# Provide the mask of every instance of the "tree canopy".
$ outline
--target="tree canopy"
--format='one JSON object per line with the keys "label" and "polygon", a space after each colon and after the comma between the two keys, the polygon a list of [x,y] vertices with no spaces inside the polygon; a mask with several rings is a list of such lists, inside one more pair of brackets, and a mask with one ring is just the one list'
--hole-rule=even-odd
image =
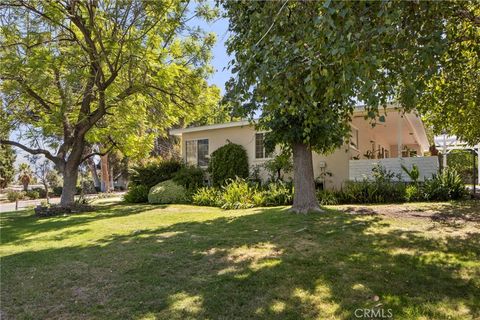
{"label": "tree canopy", "polygon": [[[205,110],[216,106],[219,96],[218,88],[208,85],[205,80],[212,70],[209,64],[211,57],[210,51],[215,42],[215,35],[205,33],[198,28],[188,27],[187,22],[194,17],[212,19],[217,12],[201,1],[196,7],[188,1],[106,1],[53,1],[13,0],[1,6],[0,37],[2,44],[0,72],[4,114],[2,121],[23,130],[26,144],[16,141],[2,140],[2,144],[11,144],[33,154],[42,154],[55,163],[56,167],[64,173],[64,191],[72,189],[76,180],[79,164],[91,155],[85,153],[87,143],[101,145],[104,151],[119,147],[126,155],[142,155],[151,150],[154,138],[179,121],[187,123],[201,117]],[[62,195],[62,204],[72,203],[74,194]]]}
{"label": "tree canopy", "polygon": [[[314,197],[311,155],[306,149],[324,153],[329,152],[342,145],[350,133],[350,117],[356,105],[363,104],[370,118],[375,119],[379,108],[394,100],[406,108],[414,108],[432,78],[441,67],[438,62],[449,47],[450,40],[446,31],[449,21],[463,11],[468,10],[472,3],[466,2],[405,2],[401,1],[375,2],[288,1],[280,2],[247,2],[227,1],[223,2],[229,21],[232,34],[227,43],[229,52],[235,56],[230,65],[234,76],[227,84],[227,99],[234,104],[238,113],[252,117],[260,112],[259,127],[270,130],[265,139],[270,145],[281,144],[294,150],[295,175],[304,177],[301,182],[295,177],[295,189],[294,210],[307,211],[318,207]],[[304,161],[295,161],[304,157],[310,157]]]}

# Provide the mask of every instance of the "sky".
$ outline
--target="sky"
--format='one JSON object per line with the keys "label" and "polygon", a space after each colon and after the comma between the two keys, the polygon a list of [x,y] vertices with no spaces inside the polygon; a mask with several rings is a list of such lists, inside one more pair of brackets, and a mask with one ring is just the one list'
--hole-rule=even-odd
{"label": "sky", "polygon": [[210,77],[209,82],[210,84],[214,84],[218,86],[222,91],[222,95],[224,92],[225,82],[229,79],[231,74],[227,68],[228,63],[230,58],[226,51],[225,41],[227,40],[228,36],[228,20],[224,18],[221,18],[211,23],[207,23],[203,21],[199,21],[198,24],[202,29],[208,32],[212,32],[216,33],[217,37],[217,42],[212,52],[213,58],[211,63],[215,70],[214,74]]}

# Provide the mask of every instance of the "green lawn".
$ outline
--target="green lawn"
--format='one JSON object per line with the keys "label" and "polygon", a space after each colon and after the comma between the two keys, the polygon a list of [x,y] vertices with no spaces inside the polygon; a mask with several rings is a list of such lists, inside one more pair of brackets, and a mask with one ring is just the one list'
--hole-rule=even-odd
{"label": "green lawn", "polygon": [[394,319],[479,319],[480,313],[480,204],[472,202],[453,204],[420,204],[358,207],[350,206],[330,207],[325,214],[305,215],[290,214],[284,207],[228,211],[212,208],[175,205],[169,206],[127,205],[104,200],[98,212],[61,217],[40,219],[33,217],[31,211],[1,213],[1,319],[8,319],[320,319],[353,319],[357,308],[391,311]]}

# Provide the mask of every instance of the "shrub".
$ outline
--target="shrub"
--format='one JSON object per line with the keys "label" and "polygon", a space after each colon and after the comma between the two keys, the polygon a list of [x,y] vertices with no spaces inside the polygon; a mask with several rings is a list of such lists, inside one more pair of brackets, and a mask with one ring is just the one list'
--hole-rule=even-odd
{"label": "shrub", "polygon": [[186,166],[181,168],[178,172],[175,173],[173,177],[173,181],[179,185],[183,186],[185,188],[190,192],[194,192],[199,187],[203,186],[204,180],[204,171],[200,168],[192,166]]}
{"label": "shrub", "polygon": [[13,202],[17,200],[21,200],[24,199],[25,195],[25,193],[20,191],[9,190],[7,193],[7,197],[8,201]]}
{"label": "shrub", "polygon": [[63,188],[61,186],[57,186],[52,188],[52,193],[56,196],[61,196]]}
{"label": "shrub", "polygon": [[432,179],[427,180],[424,185],[425,195],[428,200],[434,200],[441,201],[463,199],[467,194],[467,190],[466,190],[461,177],[454,168],[445,168],[440,174],[432,176]]}
{"label": "shrub", "polygon": [[208,206],[215,206],[220,207],[221,205],[221,192],[217,188],[209,187],[203,187],[196,190],[195,194],[193,194],[192,199],[193,204],[197,205]]}
{"label": "shrub", "polygon": [[277,155],[272,159],[265,162],[264,167],[268,171],[271,181],[276,181],[283,180],[283,175],[288,173],[293,170],[293,164],[291,156],[288,152],[283,151],[281,154]]}
{"label": "shrub", "polygon": [[317,193],[317,198],[319,202],[320,205],[335,205],[339,204],[339,201],[337,197],[337,193],[333,191],[329,190],[319,190]]}
{"label": "shrub", "polygon": [[423,188],[420,185],[416,184],[411,184],[406,186],[405,191],[405,200],[409,202],[416,201],[420,201],[425,200]]}
{"label": "shrub", "polygon": [[129,171],[130,177],[130,184],[135,185],[144,185],[150,188],[154,186],[163,181],[171,179],[176,172],[180,170],[182,166],[181,162],[171,159],[173,160],[156,160],[152,161],[145,165],[141,165],[135,166]]}
{"label": "shrub", "polygon": [[39,196],[39,198],[46,198],[46,190],[43,188],[35,187],[37,188],[33,188],[32,191],[34,191],[38,192]]}
{"label": "shrub", "polygon": [[345,184],[343,190],[338,193],[338,199],[340,203],[388,203],[403,202],[405,198],[405,185],[399,182],[385,181],[371,181],[366,180],[362,181],[350,181]]}
{"label": "shrub", "polygon": [[172,180],[167,180],[160,183],[151,188],[148,194],[148,202],[154,204],[185,203],[187,200],[187,194],[186,190],[183,186],[179,185]]}
{"label": "shrub", "polygon": [[270,183],[263,192],[263,201],[262,205],[268,206],[287,205],[292,204],[293,200],[293,190],[292,185],[281,181],[274,183]]}
{"label": "shrub", "polygon": [[211,178],[214,185],[219,186],[225,183],[229,179],[235,179],[235,177],[248,178],[249,173],[248,158],[246,150],[243,146],[229,142],[229,143],[217,149],[211,155],[208,170],[211,174]]}
{"label": "shrub", "polygon": [[126,194],[124,196],[124,200],[129,203],[144,203],[148,201],[148,196],[150,188],[148,186],[142,185],[130,185],[128,189]]}
{"label": "shrub", "polygon": [[412,169],[410,170],[402,164],[401,167],[404,172],[408,175],[412,182],[417,183],[420,176],[420,172],[418,166],[414,164],[412,165]]}
{"label": "shrub", "polygon": [[25,192],[25,196],[31,199],[38,199],[40,196],[39,192],[34,190],[29,190]]}
{"label": "shrub", "polygon": [[233,179],[228,180],[226,185],[222,186],[222,191],[220,199],[222,209],[239,209],[250,208],[255,206],[254,195],[257,191],[255,187],[253,187],[247,183],[244,179],[237,177]]}

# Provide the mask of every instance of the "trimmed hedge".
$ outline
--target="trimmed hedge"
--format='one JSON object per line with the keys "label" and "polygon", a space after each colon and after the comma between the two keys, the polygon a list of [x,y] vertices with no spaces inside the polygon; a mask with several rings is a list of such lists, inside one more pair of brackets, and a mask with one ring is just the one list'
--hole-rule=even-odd
{"label": "trimmed hedge", "polygon": [[211,175],[212,183],[216,186],[223,185],[229,179],[234,179],[237,177],[244,178],[248,178],[249,174],[248,156],[244,147],[240,145],[229,142],[229,143],[219,148],[212,153],[208,169]]}
{"label": "trimmed hedge", "polygon": [[171,159],[173,160],[158,160],[152,161],[144,165],[139,165],[134,167],[129,171],[130,177],[130,185],[144,185],[150,188],[154,186],[163,181],[171,179],[177,171],[178,172],[182,167],[182,163],[180,161]]}
{"label": "trimmed hedge", "polygon": [[152,204],[163,204],[180,203],[184,203],[188,201],[187,195],[187,191],[183,186],[179,185],[172,180],[167,180],[160,183],[151,188],[148,194],[148,202]]}
{"label": "trimmed hedge", "polygon": [[124,200],[129,203],[144,203],[148,201],[148,196],[150,188],[144,185],[133,185],[129,187],[127,192],[124,196]]}
{"label": "trimmed hedge", "polygon": [[193,192],[204,184],[204,171],[200,168],[192,166],[186,166],[181,168],[178,172],[175,173],[172,180],[176,183],[186,188],[189,192]]}

